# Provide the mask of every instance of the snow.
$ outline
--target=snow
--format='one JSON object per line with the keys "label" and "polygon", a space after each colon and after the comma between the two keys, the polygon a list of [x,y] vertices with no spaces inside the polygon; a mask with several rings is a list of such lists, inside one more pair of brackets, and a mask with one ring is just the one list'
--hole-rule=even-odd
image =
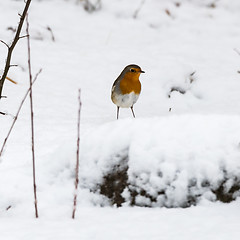
{"label": "snow", "polygon": [[[203,238],[208,240],[213,238],[222,239],[238,239],[237,230],[239,225],[238,221],[239,219],[235,213],[236,207],[236,203],[228,206],[218,204],[212,208],[204,206],[196,208],[182,209],[146,209],[124,208],[120,209],[102,208],[79,208],[80,213],[76,222],[69,219],[59,219],[54,221],[51,219],[40,219],[36,221],[31,219],[24,219],[24,224],[21,224],[24,218],[12,218],[9,225],[6,224],[7,218],[1,219],[1,226],[0,224],[1,235],[3,239],[18,239],[20,240],[33,238],[36,239],[64,239],[68,238],[73,239],[119,239],[160,239],[176,239],[176,235],[180,238],[189,239],[193,236],[198,240]],[[211,221],[206,221],[206,218],[213,220]],[[226,223],[231,220],[231,224]]]}
{"label": "snow", "polygon": [[[59,219],[54,221],[51,219],[40,219],[36,221],[28,219],[24,219],[24,224],[21,224],[22,218],[12,218],[9,225],[3,223],[8,219],[1,220],[0,230],[3,239],[16,239],[23,240],[33,238],[37,240],[42,239],[64,239],[68,238],[73,239],[126,239],[166,239],[166,240],[179,238],[182,239],[190,239],[194,236],[195,239],[205,239],[209,240],[213,238],[220,239],[238,239],[239,218],[235,211],[239,206],[235,203],[228,206],[218,204],[213,207],[206,206],[196,207],[188,209],[173,209],[169,210],[165,209],[154,209],[124,208],[120,209],[102,208],[79,208],[80,214],[76,222],[69,219]],[[227,223],[231,220],[231,224]],[[9,233],[13,233],[12,237]],[[17,239],[14,235],[17,234]]]}
{"label": "snow", "polygon": [[[212,115],[208,116],[196,115],[185,115],[177,116],[173,115],[168,117],[144,119],[144,118],[135,120],[129,119],[109,123],[96,128],[83,139],[81,161],[80,167],[82,176],[82,182],[94,192],[105,177],[115,168],[119,165],[122,166],[127,160],[128,170],[128,180],[130,187],[138,192],[142,190],[146,191],[152,198],[159,198],[153,203],[149,202],[149,198],[141,198],[138,205],[177,207],[186,206],[189,198],[202,196],[212,200],[217,200],[211,190],[215,189],[228,179],[232,180],[227,182],[226,191],[229,191],[234,184],[239,181],[240,169],[240,146],[239,142],[240,128],[240,120],[239,116],[226,116]],[[165,192],[161,196],[158,195],[159,192]],[[240,193],[236,192],[236,198]],[[128,190],[124,189],[126,195]],[[207,182],[209,186],[204,186]]]}
{"label": "snow", "polygon": [[[229,181],[225,182],[225,188],[230,189],[240,171],[239,130],[240,88],[239,69],[240,57],[234,49],[239,49],[239,19],[240,2],[236,0],[220,0],[215,2],[216,7],[209,7],[214,1],[182,0],[179,7],[172,1],[146,0],[135,19],[134,14],[141,4],[140,0],[102,1],[102,8],[90,14],[84,10],[81,3],[74,0],[44,0],[31,2],[29,19],[30,24],[33,76],[42,67],[42,72],[34,86],[34,108],[36,136],[37,188],[40,219],[34,220],[29,103],[24,106],[0,162],[0,227],[1,239],[112,239],[211,239],[236,240],[239,235],[239,196],[232,203],[224,204],[215,200],[209,189],[199,188],[205,178],[217,187],[224,177],[223,168],[227,172]],[[163,188],[167,188],[168,202],[164,205],[161,198],[154,208],[129,207],[127,201],[122,208],[110,207],[108,198],[88,190],[96,188],[103,177],[128,152],[129,175],[137,188],[143,186],[152,195]],[[12,63],[21,67],[10,69],[9,76],[20,84],[16,85],[5,82],[3,94],[9,98],[0,100],[0,111],[9,112],[8,116],[0,116],[0,147],[3,142],[20,102],[28,87],[26,41],[21,39],[13,55]],[[131,109],[120,109],[120,120],[116,121],[116,106],[112,104],[110,97],[112,83],[127,64],[138,64],[146,73],[141,75],[142,92],[134,108],[137,119],[132,119]],[[0,1],[2,12],[0,16],[0,38],[10,44],[14,33],[7,27],[15,27],[24,6],[24,1]],[[74,185],[74,172],[76,156],[77,116],[78,104],[77,100],[78,88],[82,89],[81,136],[81,154],[80,183],[76,221],[71,220]],[[186,197],[186,187],[194,175],[198,186],[191,192],[202,194],[196,205],[188,208],[165,208],[180,206]],[[5,64],[6,47],[0,44],[0,64],[1,74]],[[138,197],[139,205],[149,203],[148,199]],[[51,28],[55,38],[54,42],[47,26]],[[127,200],[130,193],[126,190],[123,194]],[[167,187],[170,181],[175,190]],[[179,89],[186,94],[180,93],[172,89]],[[174,178],[177,170],[178,178]],[[163,175],[159,174],[160,167]]]}

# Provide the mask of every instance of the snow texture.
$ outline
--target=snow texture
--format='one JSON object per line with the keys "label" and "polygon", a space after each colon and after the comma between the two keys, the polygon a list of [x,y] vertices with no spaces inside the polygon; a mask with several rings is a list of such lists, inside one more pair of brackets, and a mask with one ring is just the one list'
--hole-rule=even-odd
{"label": "snow texture", "polygon": [[127,182],[125,188],[122,188],[123,196],[122,203],[126,202],[134,205],[147,206],[185,207],[197,203],[200,197],[212,200],[220,200],[226,202],[233,200],[240,194],[240,144],[239,140],[240,130],[240,117],[214,115],[208,116],[190,115],[172,116],[158,118],[131,120],[125,120],[109,123],[96,129],[85,138],[82,145],[81,166],[82,181],[91,191],[99,192],[99,186],[105,184],[106,177],[112,174],[117,174],[116,179],[110,179],[118,190],[122,172],[127,172],[127,179],[121,180]]}

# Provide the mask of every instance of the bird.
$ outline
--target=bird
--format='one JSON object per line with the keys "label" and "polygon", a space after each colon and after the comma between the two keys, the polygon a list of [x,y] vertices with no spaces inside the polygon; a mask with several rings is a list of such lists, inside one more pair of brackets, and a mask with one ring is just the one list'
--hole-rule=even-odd
{"label": "bird", "polygon": [[145,73],[138,65],[134,64],[129,64],[131,65],[126,66],[115,81],[114,81],[111,92],[111,99],[113,103],[117,106],[117,120],[119,117],[119,109],[122,108],[131,108],[132,113],[134,118],[135,118],[135,114],[133,108],[133,106],[137,101],[139,97],[141,90],[141,84],[139,80],[139,77],[141,73]]}

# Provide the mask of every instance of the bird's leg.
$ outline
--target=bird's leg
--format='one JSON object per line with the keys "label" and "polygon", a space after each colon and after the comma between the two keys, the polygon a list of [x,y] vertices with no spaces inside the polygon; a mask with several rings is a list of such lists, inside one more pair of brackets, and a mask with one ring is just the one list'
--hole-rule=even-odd
{"label": "bird's leg", "polygon": [[134,109],[133,111],[133,106],[131,106],[131,110],[134,118],[135,118]]}
{"label": "bird's leg", "polygon": [[119,117],[119,106],[117,106],[117,120]]}

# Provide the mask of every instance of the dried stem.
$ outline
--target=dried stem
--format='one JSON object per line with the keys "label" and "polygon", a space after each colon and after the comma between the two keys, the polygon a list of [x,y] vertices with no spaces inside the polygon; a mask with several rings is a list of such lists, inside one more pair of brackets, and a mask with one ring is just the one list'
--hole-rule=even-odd
{"label": "dried stem", "polygon": [[[14,118],[14,119],[11,126],[5,139],[1,148],[0,153],[0,157],[1,157],[6,144],[8,139],[15,124],[17,120],[22,107],[29,93],[31,88],[29,88],[23,98],[21,102],[15,117]],[[37,79],[39,74],[41,73],[42,69],[40,69],[38,73],[36,75],[32,83],[32,85],[34,84]]]}
{"label": "dried stem", "polygon": [[81,99],[81,91],[79,88],[78,103],[79,101],[78,118],[78,123],[77,128],[78,132],[77,139],[77,146],[76,161],[75,178],[75,189],[73,205],[72,219],[76,218],[75,217],[75,215],[77,204],[77,192],[79,180],[79,154],[80,136],[80,122],[81,108],[82,104]]}
{"label": "dried stem", "polygon": [[50,29],[50,25],[49,27],[48,25],[46,29],[50,32],[51,36],[53,42],[55,42],[55,37],[51,28]]}
{"label": "dried stem", "polygon": [[145,2],[145,0],[142,0],[139,7],[138,6],[138,10],[137,8],[134,14],[133,17],[134,18],[136,19]]}
{"label": "dried stem", "polygon": [[0,80],[0,98],[1,100],[3,86],[9,70],[11,65],[11,59],[13,51],[17,43],[20,38],[20,35],[21,31],[24,21],[25,18],[31,2],[31,0],[27,0],[26,3],[25,7],[22,14],[20,16],[20,21],[18,26],[17,29],[15,36],[11,45],[9,46],[3,41],[2,40],[0,41],[8,47],[8,52],[6,61],[3,74]]}
{"label": "dried stem", "polygon": [[31,128],[32,146],[32,153],[33,171],[33,179],[34,197],[35,213],[35,217],[38,218],[38,209],[37,205],[36,180],[36,176],[35,157],[35,153],[34,134],[34,119],[33,106],[33,102],[32,85],[32,81],[31,62],[31,52],[30,45],[29,26],[28,15],[27,13],[26,20],[26,27],[27,39],[28,57],[28,63],[29,77],[30,91],[29,95],[30,99],[31,120]]}

